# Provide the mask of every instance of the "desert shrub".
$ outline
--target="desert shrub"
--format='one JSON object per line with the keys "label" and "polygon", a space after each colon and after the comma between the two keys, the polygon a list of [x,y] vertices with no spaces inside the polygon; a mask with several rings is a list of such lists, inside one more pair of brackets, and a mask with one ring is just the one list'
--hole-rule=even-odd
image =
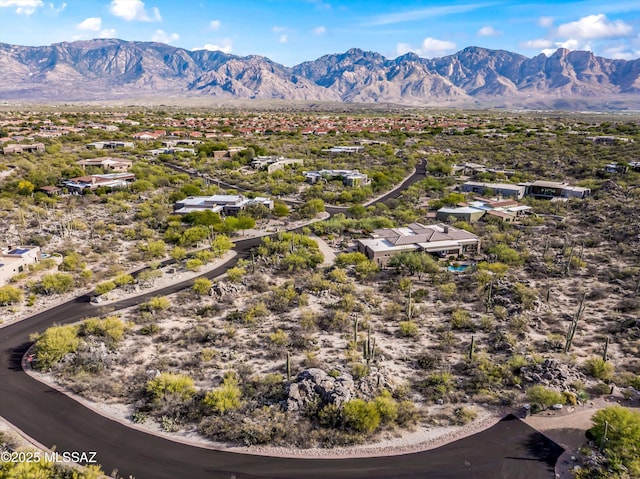
{"label": "desert shrub", "polygon": [[515,296],[518,302],[527,310],[533,309],[536,300],[538,296],[538,292],[534,289],[519,282],[515,284],[514,289]]}
{"label": "desert shrub", "polygon": [[223,414],[238,409],[241,404],[242,393],[238,385],[238,377],[234,374],[226,373],[223,383],[220,387],[212,391],[207,392],[203,400],[204,406],[216,414]]}
{"label": "desert shrub", "polygon": [[146,303],[141,306],[142,311],[162,311],[167,309],[172,305],[169,299],[163,296],[162,296],[152,298]]}
{"label": "desert shrub", "polygon": [[75,283],[72,275],[67,273],[53,273],[44,276],[41,281],[41,285],[42,291],[46,294],[62,294],[69,291],[74,287]]}
{"label": "desert shrub", "polygon": [[415,363],[418,368],[426,371],[434,369],[439,365],[441,361],[440,358],[428,352],[423,352],[417,356]]}
{"label": "desert shrub", "polygon": [[398,405],[397,403],[388,390],[384,390],[381,394],[374,398],[373,402],[381,420],[381,424],[386,425],[395,423],[398,416]]}
{"label": "desert shrub", "polygon": [[117,276],[114,280],[114,282],[118,287],[122,287],[129,284],[133,284],[134,283],[134,279],[132,275],[128,274],[122,274]]}
{"label": "desert shrub", "polygon": [[197,258],[191,258],[186,261],[185,266],[188,270],[193,271],[197,271],[204,265],[203,261]]}
{"label": "desert shrub", "polygon": [[343,423],[346,428],[359,432],[370,434],[379,427],[381,420],[380,414],[374,402],[367,402],[361,399],[355,399],[345,403],[342,412]]}
{"label": "desert shrub", "polygon": [[129,325],[116,316],[110,316],[102,319],[92,318],[85,321],[80,325],[79,334],[83,336],[94,336],[104,338],[106,343],[111,347],[114,347],[124,336],[125,332],[129,329]]}
{"label": "desert shrub", "polygon": [[588,432],[603,449],[603,453],[608,462],[607,466],[613,473],[621,475],[612,475],[608,477],[640,477],[640,413],[631,409],[619,406],[613,406],[597,411],[592,418],[593,426]]}
{"label": "desert shrub", "polygon": [[99,295],[100,296],[108,293],[112,291],[116,288],[116,286],[115,282],[111,281],[108,281],[100,283],[95,287],[95,294]]}
{"label": "desert shrub", "polygon": [[468,407],[462,406],[463,407],[456,408],[454,412],[454,416],[456,424],[464,425],[469,423],[476,419],[477,415],[476,411]]}
{"label": "desert shrub", "polygon": [[473,324],[470,314],[467,310],[460,308],[454,310],[451,314],[451,324],[454,329],[473,329]]}
{"label": "desert shrub", "polygon": [[155,401],[166,399],[170,396],[175,396],[183,400],[187,400],[194,396],[196,391],[194,384],[194,380],[190,377],[186,375],[173,373],[162,373],[146,383],[146,391],[152,398]]}
{"label": "desert shrub", "polygon": [[78,327],[73,325],[67,325],[65,326],[54,326],[49,328],[36,338],[35,344],[36,362],[37,369],[48,369],[61,360],[68,354],[76,351],[81,343],[78,337]]}
{"label": "desert shrub", "polygon": [[229,280],[230,281],[236,283],[234,282],[239,282],[246,274],[246,272],[245,268],[239,267],[232,267],[234,268],[229,268],[227,271],[227,276]]}
{"label": "desert shrub", "polygon": [[192,289],[196,294],[200,295],[204,295],[208,294],[212,286],[211,280],[204,278],[197,278],[193,284]]}
{"label": "desert shrub", "polygon": [[4,306],[22,301],[23,297],[23,293],[20,289],[10,285],[6,285],[1,287],[0,288],[0,306]]}
{"label": "desert shrub", "polygon": [[285,347],[289,342],[289,337],[287,333],[281,329],[278,329],[274,332],[269,334],[269,339],[272,346],[279,347]]}
{"label": "desert shrub", "polygon": [[531,387],[527,391],[527,397],[529,401],[544,410],[555,404],[565,404],[565,396],[560,392],[549,389],[541,385],[536,385]]}
{"label": "desert shrub", "polygon": [[401,336],[406,337],[417,337],[419,333],[419,329],[416,323],[412,321],[401,321],[399,324],[399,331]]}
{"label": "desert shrub", "polygon": [[585,362],[584,366],[587,373],[593,377],[604,381],[608,381],[612,379],[614,374],[614,366],[609,362],[599,357],[595,357],[590,359]]}

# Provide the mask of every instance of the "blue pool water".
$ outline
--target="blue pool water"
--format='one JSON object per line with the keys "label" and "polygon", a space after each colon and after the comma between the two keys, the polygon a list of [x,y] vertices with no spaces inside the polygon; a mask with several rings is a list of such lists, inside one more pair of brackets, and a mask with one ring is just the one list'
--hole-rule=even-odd
{"label": "blue pool water", "polygon": [[459,265],[450,265],[446,268],[450,271],[455,272],[463,272],[472,266],[471,264],[463,264]]}

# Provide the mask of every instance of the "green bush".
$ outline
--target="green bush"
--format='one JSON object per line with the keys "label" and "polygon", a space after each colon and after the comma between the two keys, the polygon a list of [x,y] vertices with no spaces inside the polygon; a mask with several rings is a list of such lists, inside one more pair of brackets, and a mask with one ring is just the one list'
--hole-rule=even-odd
{"label": "green bush", "polygon": [[116,288],[116,284],[112,281],[105,281],[107,282],[99,283],[95,288],[95,294],[101,296],[108,293],[112,291]]}
{"label": "green bush", "polygon": [[222,386],[212,391],[207,392],[203,400],[203,404],[212,411],[217,414],[221,414],[238,409],[241,404],[242,393],[238,385],[238,380],[236,376],[232,374],[226,374]]}
{"label": "green bush", "polygon": [[74,280],[72,275],[67,273],[52,273],[44,276],[41,281],[41,287],[45,294],[62,294],[71,290],[74,286]]}
{"label": "green bush", "polygon": [[588,431],[595,440],[596,444],[601,445],[605,456],[609,462],[608,466],[616,472],[627,471],[628,475],[618,477],[640,477],[640,412],[620,406],[612,406],[598,411],[592,416],[593,427]]}
{"label": "green bush", "polygon": [[148,381],[146,386],[146,390],[155,401],[162,400],[170,396],[177,396],[183,400],[187,400],[194,396],[196,391],[193,379],[187,375],[171,373],[161,373],[160,375]]}
{"label": "green bush", "polygon": [[125,332],[129,329],[129,325],[116,316],[110,316],[102,319],[92,318],[85,321],[80,325],[79,334],[83,336],[95,336],[104,338],[113,348],[124,336]]}
{"label": "green bush", "polygon": [[355,399],[345,403],[342,412],[343,421],[346,427],[355,431],[369,434],[373,432],[379,427],[381,420],[380,414],[374,402],[367,402],[361,399]]}
{"label": "green bush", "polygon": [[199,278],[194,281],[192,288],[195,293],[199,295],[207,295],[212,287],[212,283],[209,279],[205,278]]}
{"label": "green bush", "polygon": [[585,362],[585,368],[588,374],[597,379],[608,381],[612,379],[614,375],[614,366],[609,362],[599,357],[594,358],[590,359]]}
{"label": "green bush", "polygon": [[565,404],[565,396],[560,392],[549,389],[541,385],[531,386],[527,391],[527,397],[530,402],[539,406],[544,410],[555,404]]}
{"label": "green bush", "polygon": [[20,289],[10,285],[6,285],[1,287],[0,288],[0,306],[4,306],[22,301],[23,297],[23,293]]}
{"label": "green bush", "polygon": [[37,338],[35,342],[36,364],[39,369],[48,369],[61,360],[68,354],[76,351],[80,344],[80,340],[78,337],[78,326],[68,325],[66,326],[54,326],[49,328]]}
{"label": "green bush", "polygon": [[399,324],[400,335],[404,337],[417,337],[419,333],[418,327],[416,323],[412,321],[401,321]]}
{"label": "green bush", "polygon": [[381,423],[385,425],[394,424],[398,416],[398,404],[387,389],[373,400],[373,402],[380,417]]}

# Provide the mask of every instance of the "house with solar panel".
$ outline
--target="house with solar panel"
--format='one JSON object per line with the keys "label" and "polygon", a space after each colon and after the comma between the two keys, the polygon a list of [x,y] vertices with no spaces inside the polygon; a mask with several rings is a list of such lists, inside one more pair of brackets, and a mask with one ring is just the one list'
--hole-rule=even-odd
{"label": "house with solar panel", "polygon": [[6,285],[12,277],[27,270],[29,265],[38,263],[41,258],[41,251],[39,246],[22,246],[16,247],[8,246],[0,250],[0,285]]}

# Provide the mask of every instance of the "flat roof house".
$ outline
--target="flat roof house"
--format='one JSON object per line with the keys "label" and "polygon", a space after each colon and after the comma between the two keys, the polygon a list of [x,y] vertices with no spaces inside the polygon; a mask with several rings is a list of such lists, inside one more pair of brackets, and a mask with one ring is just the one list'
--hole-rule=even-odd
{"label": "flat roof house", "polygon": [[93,142],[86,145],[86,149],[107,149],[128,148],[134,148],[134,142],[116,141],[96,141],[98,142]]}
{"label": "flat roof house", "polygon": [[573,186],[566,183],[539,180],[534,182],[525,184],[527,196],[532,196],[536,198],[546,199],[561,198],[576,198],[583,199],[590,196],[591,192],[592,191],[588,188]]}
{"label": "flat roof house", "polygon": [[262,197],[248,198],[243,195],[213,195],[211,196],[192,196],[176,202],[174,205],[174,212],[177,214],[187,214],[192,212],[209,210],[214,212],[223,213],[226,215],[236,215],[250,205],[255,204],[261,204],[272,210],[274,205],[273,200],[267,197]]}
{"label": "flat roof house", "polygon": [[129,160],[117,158],[107,157],[101,157],[103,158],[82,159],[75,163],[83,167],[90,166],[95,166],[108,170],[115,172],[126,172],[132,166],[133,162]]}
{"label": "flat roof house", "polygon": [[325,170],[307,171],[303,172],[305,179],[308,183],[314,184],[321,180],[325,180],[329,181],[336,178],[342,179],[344,185],[352,187],[355,186],[362,186],[370,184],[371,182],[367,175],[356,170]]}
{"label": "flat roof house", "polygon": [[102,187],[113,189],[114,188],[127,188],[136,178],[134,174],[130,173],[109,173],[111,174],[91,175],[68,179],[61,182],[62,186],[68,189],[69,193],[82,193],[87,189],[92,191]]}
{"label": "flat roof house", "polygon": [[486,215],[499,218],[503,221],[513,223],[518,222],[524,217],[531,212],[532,208],[510,199],[508,200],[478,198],[468,203],[460,203],[455,207],[444,207],[439,209],[436,214],[436,219],[440,221],[446,221],[452,217],[461,220],[469,222],[475,222]]}
{"label": "flat roof house", "polygon": [[20,154],[26,152],[45,152],[45,145],[42,143],[35,143],[33,144],[9,144],[3,147],[2,151],[4,155],[11,154]]}
{"label": "flat roof house", "polygon": [[24,271],[31,264],[37,263],[41,257],[41,249],[37,246],[25,246],[13,247],[9,246],[0,250],[0,285],[6,285],[12,277]]}
{"label": "flat roof house", "polygon": [[488,193],[505,197],[513,197],[520,200],[525,195],[526,187],[521,185],[502,183],[496,183],[474,182],[470,181],[461,185],[461,191],[467,193],[475,193],[483,195]]}
{"label": "flat roof house", "polygon": [[371,238],[356,240],[357,250],[381,266],[385,266],[392,257],[402,252],[409,251],[420,251],[433,254],[444,255],[461,255],[465,253],[478,253],[480,249],[480,241],[479,237],[469,232],[445,224],[425,225],[418,223],[412,223],[406,227],[378,229],[371,234]]}

